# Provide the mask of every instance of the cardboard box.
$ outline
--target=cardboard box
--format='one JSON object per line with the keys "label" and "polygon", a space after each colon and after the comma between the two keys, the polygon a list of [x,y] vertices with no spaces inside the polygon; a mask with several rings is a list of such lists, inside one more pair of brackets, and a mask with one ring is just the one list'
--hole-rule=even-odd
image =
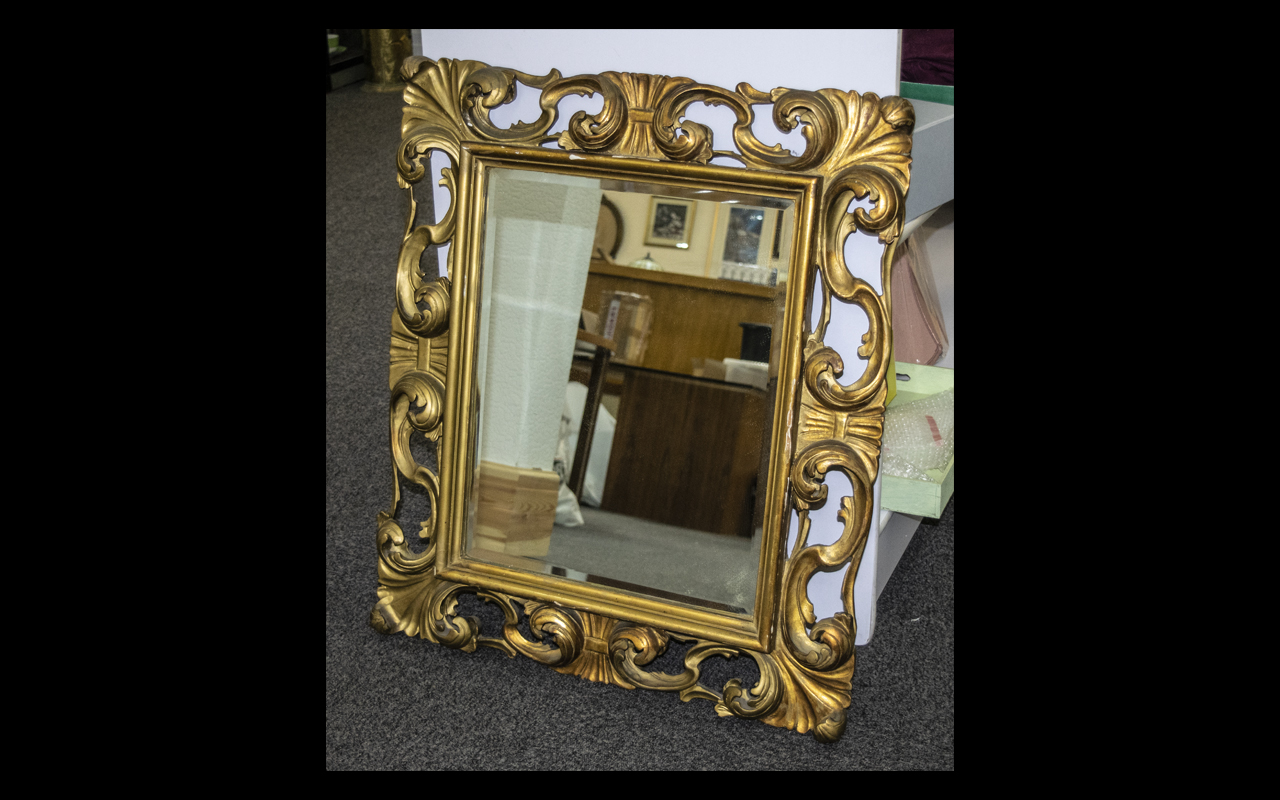
{"label": "cardboard box", "polygon": [[473,543],[475,547],[515,556],[544,557],[548,552],[557,506],[560,481],[557,473],[534,469],[522,469],[481,460],[476,490],[477,500]]}

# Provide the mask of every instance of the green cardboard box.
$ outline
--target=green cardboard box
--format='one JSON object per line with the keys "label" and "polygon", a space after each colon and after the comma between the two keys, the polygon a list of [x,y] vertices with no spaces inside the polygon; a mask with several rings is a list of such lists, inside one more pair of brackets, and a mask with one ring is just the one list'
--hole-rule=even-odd
{"label": "green cardboard box", "polygon": [[[926,474],[933,480],[929,481],[902,478],[882,473],[881,506],[895,512],[933,518],[938,518],[953,494],[954,484],[954,456],[942,470],[929,470]],[[897,375],[896,395],[888,406],[903,405],[954,387],[954,370],[903,362],[894,362]]]}

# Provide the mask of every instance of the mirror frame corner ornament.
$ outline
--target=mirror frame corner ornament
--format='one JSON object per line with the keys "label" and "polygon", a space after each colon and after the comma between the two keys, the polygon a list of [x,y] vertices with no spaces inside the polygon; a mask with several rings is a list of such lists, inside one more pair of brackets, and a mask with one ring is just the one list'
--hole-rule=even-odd
{"label": "mirror frame corner ornament", "polygon": [[[471,653],[480,645],[530,657],[563,673],[629,688],[677,691],[682,700],[709,699],[719,715],[752,718],[831,742],[842,736],[851,699],[855,636],[853,589],[870,528],[891,357],[890,267],[905,218],[914,112],[909,100],[836,90],[757,90],[744,82],[729,90],[679,77],[610,72],[563,78],[557,69],[540,77],[471,60],[406,58],[400,71],[408,82],[397,162],[399,187],[408,193],[409,211],[398,263],[391,343],[390,432],[394,485],[391,511],[377,514],[378,598],[369,621],[381,633],[401,632]],[[806,323],[815,283],[808,277],[796,324],[786,332],[802,342],[799,365],[777,389],[799,400],[785,454],[788,464],[781,541],[768,542],[780,555],[774,595],[765,651],[733,646],[694,630],[667,630],[561,604],[550,590],[539,600],[441,578],[437,555],[449,488],[448,408],[460,400],[459,380],[449,373],[449,352],[462,341],[450,318],[455,297],[449,276],[428,281],[418,266],[427,247],[451,242],[459,221],[462,152],[470,145],[539,148],[553,142],[563,151],[661,162],[684,174],[723,155],[760,174],[817,177],[817,212],[797,221],[795,264],[802,260],[820,277],[821,309],[814,331]],[[844,387],[842,356],[823,343],[834,298],[864,310],[870,328],[856,354],[868,362],[862,378]],[[438,224],[417,226],[413,188],[429,171],[420,162],[436,149],[452,161],[440,180],[453,200]],[[809,515],[827,503],[826,474],[833,469],[847,476],[853,492],[838,503],[843,533],[830,545],[808,545]],[[883,294],[850,273],[843,256],[845,239],[857,231],[875,234],[883,246],[880,277]],[[733,678],[719,692],[698,684],[701,662],[710,656],[745,656],[756,661],[760,678],[749,689]],[[418,531],[427,549],[414,553],[398,520],[402,478],[423,488],[433,507]],[[762,144],[752,132],[753,104],[772,104],[774,124],[785,133],[802,123],[807,146],[801,155]],[[710,129],[680,117],[696,101],[733,110],[735,151],[714,150]],[[490,110],[515,98],[517,81],[541,91],[541,117],[503,129],[490,122]],[[833,572],[848,567],[841,588],[842,612],[818,621],[806,592],[816,571]],[[477,618],[457,616],[458,597],[475,594],[499,607],[506,621],[499,637],[482,636]],[[604,96],[600,113],[576,112],[560,135],[549,135],[561,99],[570,94]],[[672,638],[689,644],[679,675],[642,669],[665,651]],[[415,431],[439,444],[441,475],[416,462],[408,447]],[[800,520],[791,554],[782,553],[792,509]],[[869,197],[874,208],[848,211],[851,201]],[[537,640],[527,638],[519,626],[523,614]],[[449,251],[449,275],[453,277],[456,246]]]}

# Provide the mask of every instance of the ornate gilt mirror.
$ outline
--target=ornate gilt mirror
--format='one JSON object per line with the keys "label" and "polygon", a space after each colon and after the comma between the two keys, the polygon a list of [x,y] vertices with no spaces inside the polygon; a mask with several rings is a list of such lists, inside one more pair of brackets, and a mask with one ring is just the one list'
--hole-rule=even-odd
{"label": "ornate gilt mirror", "polygon": [[[485,645],[590,680],[710,700],[718,714],[751,718],[834,742],[843,732],[854,670],[854,582],[870,527],[891,356],[889,270],[903,225],[914,115],[907,100],[837,90],[725,89],[684,78],[621,73],[541,77],[471,61],[412,57],[401,68],[408,84],[397,167],[409,204],[392,311],[390,433],[394,480],[390,511],[377,515],[378,597],[370,622],[382,633],[402,632],[468,652]],[[412,187],[427,178],[432,150],[446,154],[451,166],[438,177],[453,198],[447,213],[435,225],[419,220]],[[865,311],[869,329],[856,353],[837,353],[823,342],[836,300]],[[596,246],[602,205],[612,206],[647,258],[617,261]],[[695,102],[726,106],[736,115],[732,150],[717,150],[709,129],[682,116]],[[845,240],[858,234],[880,244],[880,292],[846,268]],[[759,678],[703,687],[699,665],[710,656],[753,658]],[[756,106],[769,106],[780,131],[803,125],[804,153],[766,146],[752,133]],[[501,128],[489,112],[515,97],[517,82],[541,91],[539,119]],[[819,620],[807,592],[812,576],[844,569],[840,612]],[[457,611],[463,594],[475,594],[500,608],[506,625],[492,632]],[[551,135],[561,98],[602,95],[602,111],[575,113],[562,133]],[[402,482],[417,484],[432,502],[427,519],[399,520]],[[843,531],[830,545],[808,543],[811,513],[837,516]],[[425,279],[419,261],[429,245],[449,245],[447,278]],[[673,640],[687,646],[680,673],[647,669]],[[420,436],[437,444],[437,472],[418,462],[409,445]],[[834,470],[848,478],[852,494],[828,504],[826,478]],[[866,360],[861,378],[840,384],[849,358]],[[742,166],[710,164],[724,155]]]}

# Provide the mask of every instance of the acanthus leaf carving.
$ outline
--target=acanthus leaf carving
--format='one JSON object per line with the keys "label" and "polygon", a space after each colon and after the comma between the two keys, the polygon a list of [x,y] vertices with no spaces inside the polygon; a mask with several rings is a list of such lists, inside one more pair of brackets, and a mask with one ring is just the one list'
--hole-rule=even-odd
{"label": "acanthus leaf carving", "polygon": [[403,531],[391,514],[379,512],[376,540],[378,556],[378,601],[372,613],[371,624],[382,633],[402,632],[437,642],[427,621],[429,608],[435,583],[435,548],[433,543],[423,553],[415,554],[408,549]]}
{"label": "acanthus leaf carving", "polygon": [[839,667],[826,671],[814,670],[796,660],[786,648],[778,648],[771,656],[776,664],[777,679],[782,687],[779,692],[781,700],[773,713],[762,718],[764,723],[805,733],[812,730],[819,741],[832,742],[838,739],[845,729],[846,710],[851,702],[851,687],[855,659],[852,653]]}
{"label": "acanthus leaf carving", "polygon": [[[877,475],[891,346],[890,264],[904,220],[904,198],[909,184],[914,111],[904,99],[836,90],[757,89],[742,82],[733,91],[679,77],[612,72],[562,77],[557,69],[539,77],[474,61],[412,57],[401,66],[408,84],[397,161],[397,184],[410,193],[410,212],[399,254],[391,356],[391,444],[395,482],[392,511],[378,515],[379,599],[370,621],[380,632],[402,631],[468,652],[484,645],[537,660],[564,673],[620,686],[678,692],[682,700],[709,699],[719,714],[753,718],[832,741],[844,730],[854,664],[853,585],[869,532],[872,490]],[[427,172],[421,161],[434,149],[449,157],[439,181],[455,200],[461,149],[466,142],[539,146],[555,141],[561,149],[697,165],[727,155],[750,169],[820,176],[811,252],[800,256],[821,276],[821,319],[805,343],[798,373],[798,433],[791,452],[789,499],[801,520],[796,545],[784,565],[775,649],[764,654],[562,606],[438,580],[434,569],[439,476],[414,461],[408,447],[412,431],[439,438],[447,374],[450,282],[426,280],[417,265],[427,247],[453,241],[456,219],[453,202],[439,223],[414,227],[413,187]],[[871,324],[857,355],[869,362],[861,377],[848,387],[838,383],[845,367],[841,355],[823,343],[833,299],[863,308]],[[828,546],[808,544],[810,514],[826,506],[825,477],[834,468],[847,476],[854,490],[839,501],[840,538]],[[402,477],[426,489],[434,512],[420,527],[428,549],[412,554],[397,520]],[[885,247],[881,262],[882,295],[850,272],[842,254],[849,235],[874,234]],[[761,675],[750,689],[734,678],[719,692],[697,683],[706,657],[753,657]],[[682,116],[695,103],[731,108],[735,116],[732,139],[739,152],[714,149],[712,130]],[[516,98],[517,82],[542,91],[539,118],[502,129],[492,123],[490,111]],[[819,621],[806,591],[813,574],[847,569],[840,593],[843,610]],[[470,592],[501,608],[505,621],[500,638],[481,637],[479,620],[457,615],[457,597]],[[755,106],[772,104],[772,123],[785,134],[799,127],[806,146],[799,155],[761,142],[754,134]],[[599,113],[576,112],[559,135],[552,134],[561,100],[570,94],[603,96]],[[677,675],[645,670],[675,640],[690,644]],[[871,209],[847,210],[854,199],[870,198]],[[535,638],[528,638],[519,627],[522,611]]]}

